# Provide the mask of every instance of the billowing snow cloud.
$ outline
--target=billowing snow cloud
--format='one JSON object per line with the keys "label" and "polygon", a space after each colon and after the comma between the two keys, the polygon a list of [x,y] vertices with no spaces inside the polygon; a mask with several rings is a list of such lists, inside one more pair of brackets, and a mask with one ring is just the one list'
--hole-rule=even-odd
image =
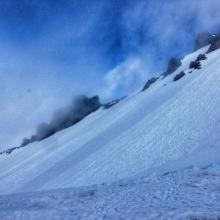
{"label": "billowing snow cloud", "polygon": [[145,82],[147,75],[146,76],[146,71],[143,70],[140,59],[134,58],[129,58],[129,59],[119,65],[115,68],[106,73],[104,80],[105,82],[105,87],[102,92],[102,96],[105,98],[115,98],[121,96],[123,96],[127,94],[127,92],[131,92],[138,88],[140,86]]}

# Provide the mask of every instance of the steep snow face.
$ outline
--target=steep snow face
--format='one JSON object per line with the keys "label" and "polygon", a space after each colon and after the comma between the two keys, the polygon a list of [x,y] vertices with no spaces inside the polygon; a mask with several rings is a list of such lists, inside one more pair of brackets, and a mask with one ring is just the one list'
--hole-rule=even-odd
{"label": "steep snow face", "polygon": [[[90,185],[99,183],[116,181],[125,178],[129,178],[152,169],[156,169],[172,162],[188,158],[195,152],[206,149],[211,155],[211,149],[218,149],[220,145],[220,113],[218,109],[220,105],[220,51],[218,50],[207,55],[207,60],[202,61],[202,69],[193,71],[189,68],[190,62],[195,60],[199,54],[207,51],[207,46],[187,56],[182,60],[182,64],[175,72],[164,79],[160,78],[144,92],[135,94],[124,99],[116,105],[106,110],[101,109],[90,115],[74,126],[62,131],[47,139],[15,151],[9,155],[0,155],[0,194],[28,191]],[[181,72],[185,71],[185,76],[174,83],[173,77]],[[191,161],[195,159],[195,155]]]}

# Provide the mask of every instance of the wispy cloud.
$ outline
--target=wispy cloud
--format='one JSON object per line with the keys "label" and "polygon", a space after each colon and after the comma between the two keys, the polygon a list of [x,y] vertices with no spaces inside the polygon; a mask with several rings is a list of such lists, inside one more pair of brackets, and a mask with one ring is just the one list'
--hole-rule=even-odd
{"label": "wispy cloud", "polygon": [[114,98],[121,96],[123,96],[137,88],[144,82],[147,76],[146,77],[146,72],[144,72],[139,59],[135,58],[129,58],[129,59],[119,65],[115,68],[106,73],[106,74],[104,78],[104,88],[102,92],[101,93],[103,97],[107,99]]}

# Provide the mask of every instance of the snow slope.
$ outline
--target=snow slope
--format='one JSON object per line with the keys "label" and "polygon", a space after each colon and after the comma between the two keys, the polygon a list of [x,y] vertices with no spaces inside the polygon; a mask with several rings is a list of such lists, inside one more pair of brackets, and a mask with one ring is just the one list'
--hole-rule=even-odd
{"label": "snow slope", "polygon": [[[57,189],[78,186],[86,186],[106,182],[110,183],[123,179],[141,175],[150,170],[159,171],[171,167],[183,167],[196,161],[201,164],[209,164],[215,162],[220,162],[216,152],[220,152],[220,139],[219,135],[220,125],[220,86],[220,50],[208,54],[208,60],[203,61],[201,70],[194,70],[191,74],[188,68],[191,61],[195,60],[200,53],[204,53],[208,46],[187,56],[182,61],[183,65],[174,73],[164,79],[161,78],[145,92],[133,94],[108,110],[101,109],[87,117],[75,126],[62,131],[47,139],[38,143],[34,143],[24,148],[15,151],[9,155],[0,155],[0,194],[6,194],[42,190]],[[183,69],[187,73],[185,77],[174,83],[172,78]],[[208,152],[209,156],[195,160],[199,152]]]}
{"label": "snow slope", "polygon": [[109,185],[102,184],[102,185],[80,188],[30,193],[5,196],[0,196],[0,219],[3,220],[63,220],[101,220],[105,219],[112,220],[119,220],[117,219],[127,220],[166,219],[190,220],[195,219],[218,220],[220,217],[220,165],[213,165],[200,168],[198,167],[189,167],[176,172],[169,172],[162,175],[150,175],[146,177],[126,182],[121,182]]}

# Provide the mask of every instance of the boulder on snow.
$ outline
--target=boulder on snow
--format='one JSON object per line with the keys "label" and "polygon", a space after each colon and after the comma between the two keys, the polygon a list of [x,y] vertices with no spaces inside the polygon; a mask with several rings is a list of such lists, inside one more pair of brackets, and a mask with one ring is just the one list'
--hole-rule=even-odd
{"label": "boulder on snow", "polygon": [[199,69],[197,70],[201,69],[201,65],[200,61],[192,61],[190,64],[189,68],[192,69]]}
{"label": "boulder on snow", "polygon": [[199,54],[196,60],[191,62],[189,68],[192,69],[199,69],[197,70],[201,69],[201,62],[202,60],[206,60],[207,58],[208,57],[204,54]]}
{"label": "boulder on snow", "polygon": [[183,72],[181,72],[174,77],[173,81],[177,81],[183,77],[185,76],[185,72],[181,71]]}
{"label": "boulder on snow", "polygon": [[200,61],[208,59],[206,58],[208,57],[204,54],[199,54],[196,60],[196,61]]}

